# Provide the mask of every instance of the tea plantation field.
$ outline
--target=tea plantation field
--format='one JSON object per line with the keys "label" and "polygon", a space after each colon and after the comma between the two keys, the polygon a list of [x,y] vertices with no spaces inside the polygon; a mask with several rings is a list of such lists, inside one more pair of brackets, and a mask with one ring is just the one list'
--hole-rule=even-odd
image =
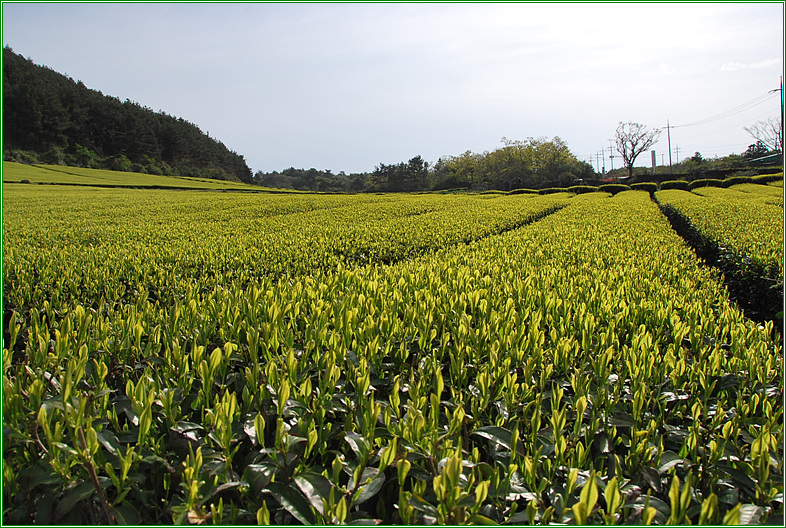
{"label": "tea plantation field", "polygon": [[263,189],[259,187],[237,182],[202,178],[167,176],[64,166],[56,165],[27,165],[13,162],[3,161],[3,183],[55,184],[66,185],[116,187],[180,188],[193,189],[227,190],[256,192]]}
{"label": "tea plantation field", "polygon": [[3,187],[3,524],[726,524],[783,522],[783,354],[780,321],[752,321],[730,299],[720,271],[703,263],[669,223],[660,206],[676,209],[710,239],[767,270],[769,279],[782,282],[782,187],[746,184],[738,188],[677,191],[569,194],[357,195],[259,194],[6,183]]}

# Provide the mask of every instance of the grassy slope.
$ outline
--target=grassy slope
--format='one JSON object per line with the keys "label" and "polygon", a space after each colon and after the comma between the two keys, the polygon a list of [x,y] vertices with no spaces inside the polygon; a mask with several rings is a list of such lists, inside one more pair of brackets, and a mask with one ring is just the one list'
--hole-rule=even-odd
{"label": "grassy slope", "polygon": [[163,176],[137,173],[52,165],[26,165],[18,163],[4,161],[2,168],[2,180],[4,184],[20,182],[27,179],[30,183],[45,184],[60,184],[79,185],[151,187],[192,188],[198,189],[266,191],[271,189],[241,183],[209,179],[188,177]]}

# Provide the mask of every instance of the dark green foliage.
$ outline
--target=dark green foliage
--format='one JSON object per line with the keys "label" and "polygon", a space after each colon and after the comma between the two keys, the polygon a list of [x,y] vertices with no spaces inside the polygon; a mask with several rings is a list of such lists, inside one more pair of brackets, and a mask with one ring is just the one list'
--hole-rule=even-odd
{"label": "dark green foliage", "polygon": [[11,161],[19,163],[30,164],[39,163],[39,157],[36,152],[17,149],[6,149],[2,158],[6,161]]}
{"label": "dark green foliage", "polygon": [[369,177],[369,184],[370,190],[375,191],[396,192],[425,190],[429,188],[428,171],[428,165],[419,154],[408,161],[409,162],[388,165],[381,163]]}
{"label": "dark green foliage", "polygon": [[649,192],[650,194],[654,194],[658,189],[657,184],[652,182],[640,182],[638,183],[634,183],[630,186],[632,190],[640,190]]}
{"label": "dark green foliage", "polygon": [[567,188],[566,191],[571,193],[580,194],[599,191],[598,187],[586,185],[575,185]]}
{"label": "dark green foliage", "polygon": [[433,189],[441,191],[470,189],[470,185],[468,181],[458,174],[450,174],[434,183]]}
{"label": "dark green foliage", "polygon": [[53,147],[52,149],[44,153],[39,156],[40,161],[45,164],[60,165],[64,164],[65,156],[62,149],[57,147]]}
{"label": "dark green foliage", "polygon": [[688,182],[680,180],[671,180],[669,181],[665,181],[660,184],[660,190],[677,189],[686,191],[690,190]]}
{"label": "dark green foliage", "polygon": [[748,149],[743,153],[743,157],[750,158],[756,158],[760,157],[765,156],[769,153],[769,149],[763,141],[759,140],[756,143],[749,145]]}
{"label": "dark green foliage", "polygon": [[714,179],[707,179],[700,179],[692,181],[689,185],[689,190],[701,187],[728,187],[724,180]]}
{"label": "dark green foliage", "polygon": [[298,169],[291,167],[281,172],[275,171],[267,173],[259,171],[254,175],[254,182],[265,187],[281,188],[317,192],[361,192],[366,190],[368,177],[367,173],[354,173],[347,175],[342,171],[336,174],[329,170],[319,170],[314,168],[306,169]]}
{"label": "dark green foliage", "polygon": [[623,184],[605,184],[598,187],[598,190],[602,192],[607,192],[613,195],[626,190],[631,190],[630,186]]}
{"label": "dark green foliage", "polygon": [[[242,156],[229,150],[224,144],[201,131],[197,126],[182,119],[149,109],[129,100],[123,101],[88,88],[80,81],[76,81],[14,53],[8,46],[3,49],[3,126],[4,160],[30,162],[29,156],[19,156],[19,151],[36,152],[37,163],[70,164],[88,168],[121,167],[115,170],[131,170],[136,165],[143,172],[203,177],[252,182],[252,173]],[[171,167],[169,172],[163,172],[163,166]]]}
{"label": "dark green foliage", "polygon": [[116,154],[104,160],[101,164],[101,168],[110,170],[119,171],[131,171],[133,167],[131,166],[133,165],[129,158],[122,154]]}

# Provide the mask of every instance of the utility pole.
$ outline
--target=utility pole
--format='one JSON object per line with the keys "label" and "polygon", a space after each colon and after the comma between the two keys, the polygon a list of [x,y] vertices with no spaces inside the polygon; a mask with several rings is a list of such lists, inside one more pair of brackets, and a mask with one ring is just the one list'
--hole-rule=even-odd
{"label": "utility pole", "polygon": [[669,152],[669,172],[671,176],[673,174],[672,169],[671,145],[670,140],[670,127],[668,119],[667,122],[667,133]]}
{"label": "utility pole", "polygon": [[676,145],[675,149],[676,151],[677,163],[679,163],[679,150],[680,150],[678,145]]}
{"label": "utility pole", "polygon": [[769,94],[778,91],[780,92],[781,117],[780,130],[780,139],[781,145],[779,145],[782,151],[783,134],[784,130],[783,126],[784,112],[784,108],[783,85],[783,79],[781,75],[780,80],[780,86],[778,89],[770,90]]}
{"label": "utility pole", "polygon": [[614,169],[613,162],[615,156],[614,155],[613,149],[612,146],[612,141],[613,140],[609,139],[610,147],[610,155],[609,157],[611,161],[611,171],[615,170]]}
{"label": "utility pole", "polygon": [[602,173],[605,177],[605,156],[604,147],[602,147],[601,154],[601,159],[603,160]]}

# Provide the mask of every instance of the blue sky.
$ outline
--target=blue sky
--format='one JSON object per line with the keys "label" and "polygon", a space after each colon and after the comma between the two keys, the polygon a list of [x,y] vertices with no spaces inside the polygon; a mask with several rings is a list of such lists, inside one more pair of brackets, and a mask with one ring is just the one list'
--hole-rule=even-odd
{"label": "blue sky", "polygon": [[[342,3],[42,4],[3,2],[3,44],[38,63],[83,81],[88,87],[187,119],[243,156],[254,171],[282,170],[290,166],[350,172],[372,171],[378,163],[398,163],[419,154],[432,163],[441,156],[498,149],[501,138],[561,137],[576,155],[586,159],[604,148],[606,153],[619,121],[634,121],[653,127],[696,123],[741,107],[736,113],[698,125],[673,128],[671,134],[674,159],[700,151],[704,157],[743,152],[754,140],[742,128],[780,113],[779,93],[765,94],[778,87],[783,70],[783,3],[662,3],[658,4],[580,3],[543,4],[521,3]],[[665,130],[655,148],[659,164],[668,155]]]}

